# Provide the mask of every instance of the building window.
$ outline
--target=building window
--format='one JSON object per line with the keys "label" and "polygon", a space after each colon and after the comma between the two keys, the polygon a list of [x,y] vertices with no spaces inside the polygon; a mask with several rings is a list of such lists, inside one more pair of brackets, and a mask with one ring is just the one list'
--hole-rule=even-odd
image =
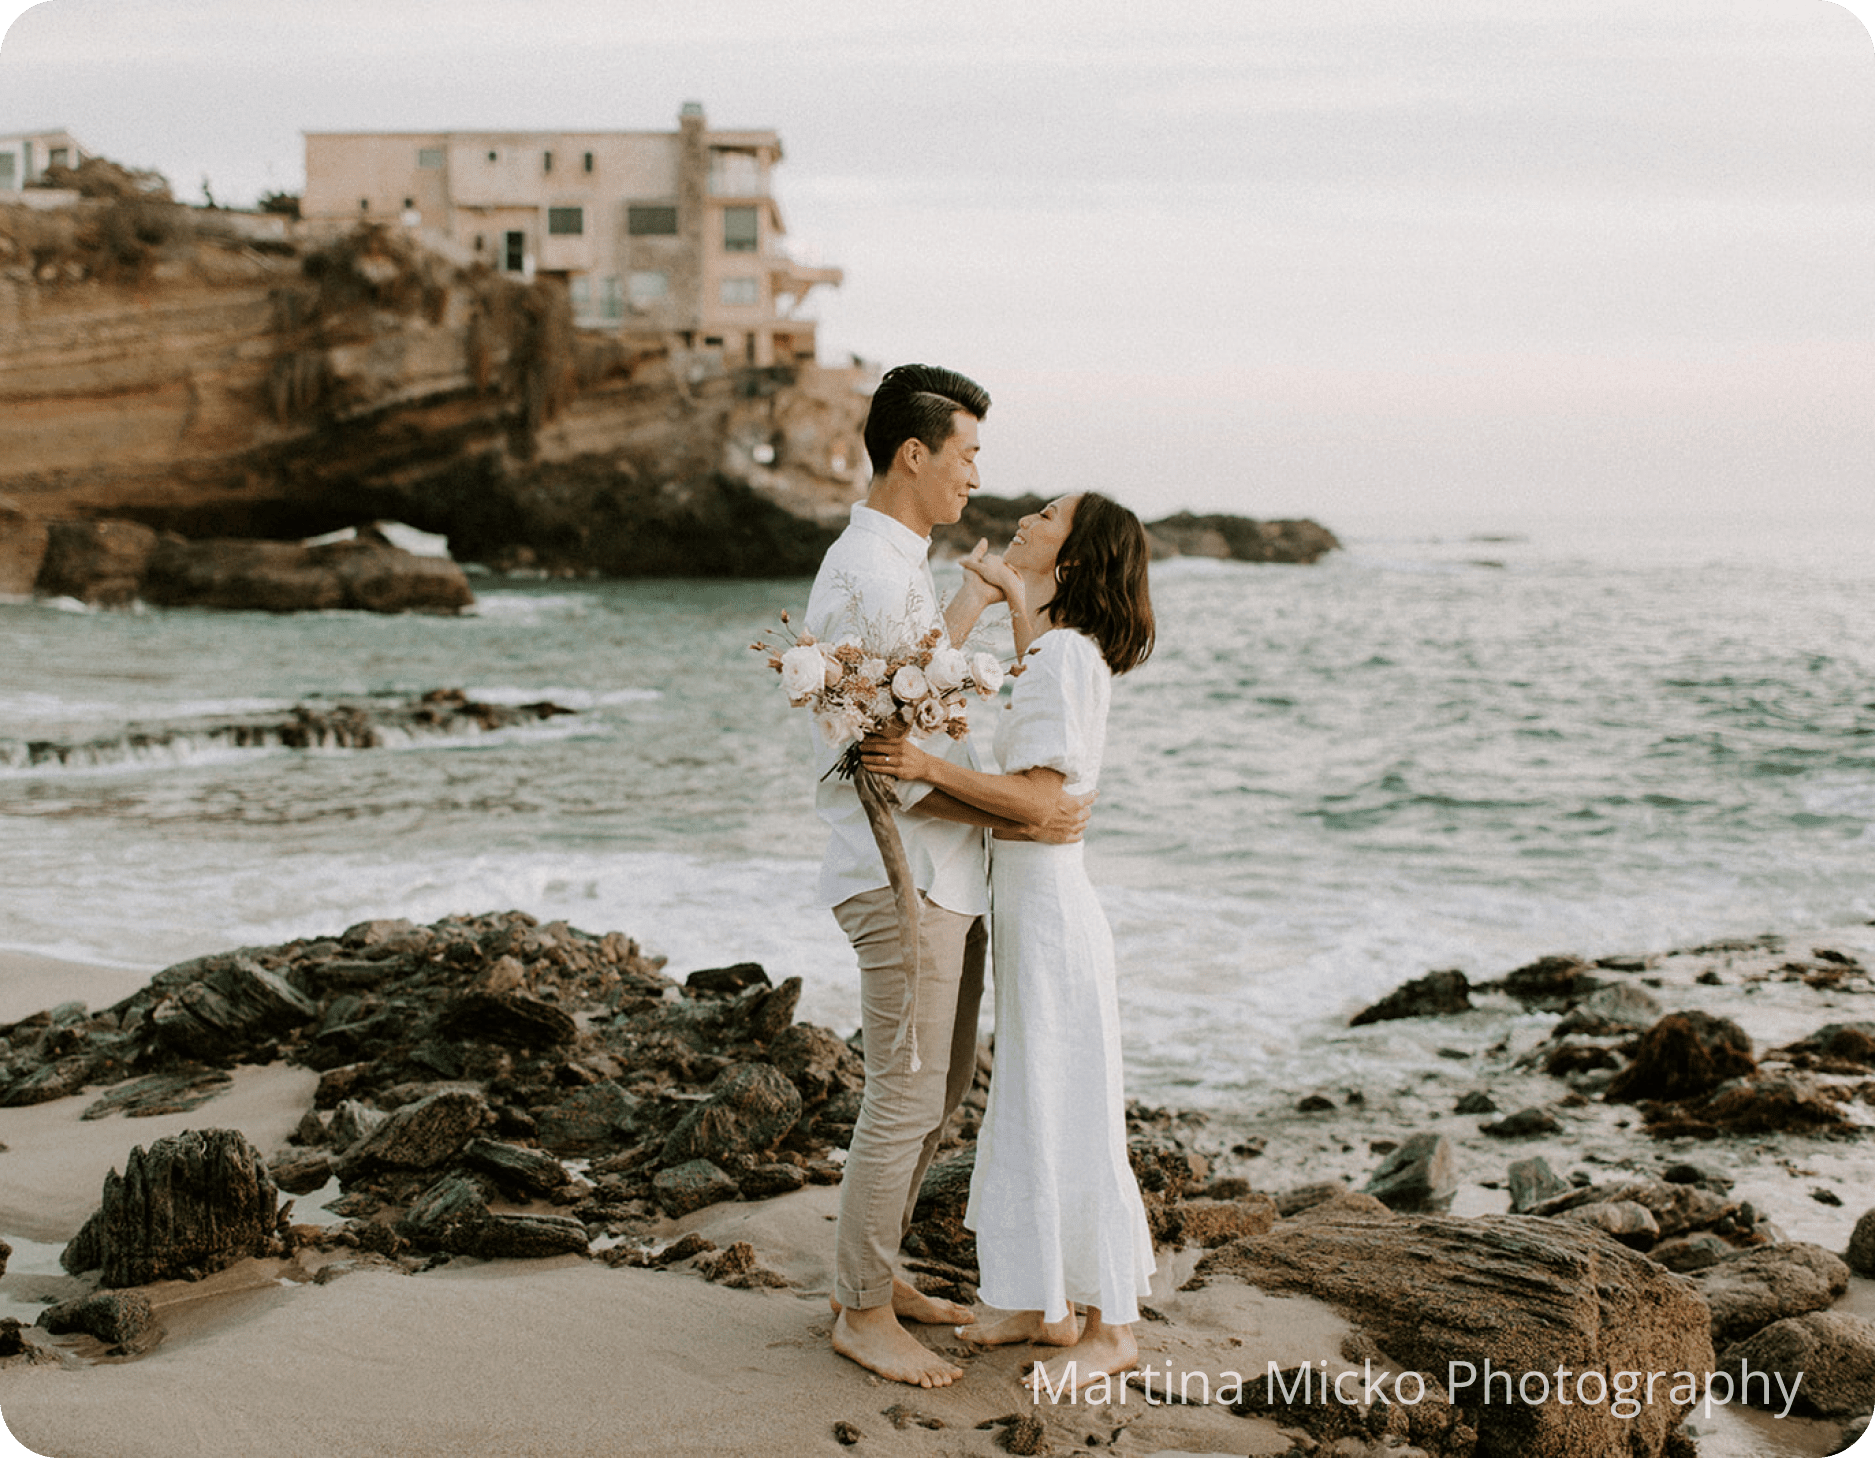
{"label": "building window", "polygon": [[68,149],[60,147],[50,149],[48,153],[48,166],[55,166],[62,167],[67,165],[69,156]]}
{"label": "building window", "polygon": [[594,171],[594,154],[589,151],[583,154],[583,171],[589,174]]}
{"label": "building window", "polygon": [[9,151],[0,153],[0,188],[10,189],[17,186],[16,173],[17,161],[15,153]]}
{"label": "building window", "polygon": [[633,305],[642,307],[663,301],[669,294],[669,278],[663,271],[634,271],[628,276],[627,285],[628,296]]}
{"label": "building window", "polygon": [[499,155],[497,151],[493,150],[489,150],[486,155],[488,163],[496,163],[499,159]]}
{"label": "building window", "polygon": [[738,206],[724,208],[723,213],[724,222],[723,245],[726,252],[752,252],[757,250],[759,235],[758,210],[754,207]]}
{"label": "building window", "polygon": [[600,313],[603,318],[617,320],[623,318],[624,308],[624,298],[620,279],[616,276],[607,276],[602,281]]}
{"label": "building window", "polygon": [[510,272],[522,272],[524,268],[525,244],[525,233],[521,231],[508,231],[504,234],[503,269]]}
{"label": "building window", "polygon": [[552,151],[545,151],[543,154],[543,173],[549,173],[552,171],[554,155]]}
{"label": "building window", "polygon": [[577,236],[583,234],[583,209],[579,207],[549,207],[548,212],[548,231],[551,236]]}
{"label": "building window", "polygon": [[360,198],[359,203],[359,208],[361,212],[365,212],[369,210],[370,203],[369,198]]}
{"label": "building window", "polygon": [[403,201],[403,207],[407,210],[414,209],[416,205],[413,197],[406,197]]}
{"label": "building window", "polygon": [[483,251],[485,247],[485,236],[479,233],[474,236],[474,251],[479,252]]}
{"label": "building window", "polygon": [[628,233],[632,236],[674,236],[677,232],[677,210],[674,206],[630,205],[628,209]]}
{"label": "building window", "polygon": [[444,168],[444,148],[419,148],[417,156],[417,166],[421,169],[437,170]]}
{"label": "building window", "polygon": [[709,186],[711,194],[717,196],[756,196],[762,194],[761,173],[758,159],[754,153],[720,150],[711,153]]}
{"label": "building window", "polygon": [[569,295],[575,317],[584,317],[589,313],[591,302],[591,280],[589,276],[581,274],[573,277],[569,283]]}
{"label": "building window", "polygon": [[759,302],[758,280],[753,277],[726,277],[720,280],[719,289],[720,302],[727,306],[752,306]]}

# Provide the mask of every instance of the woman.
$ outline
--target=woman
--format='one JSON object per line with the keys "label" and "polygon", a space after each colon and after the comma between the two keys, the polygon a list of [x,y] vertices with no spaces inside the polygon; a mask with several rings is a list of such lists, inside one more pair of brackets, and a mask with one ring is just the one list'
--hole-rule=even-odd
{"label": "woman", "polygon": [[[977,1235],[983,1301],[1016,1314],[991,1325],[957,1328],[959,1337],[988,1346],[1025,1340],[1071,1348],[1076,1381],[1135,1367],[1138,1351],[1131,1329],[1154,1268],[1151,1237],[1126,1150],[1117,998],[1111,932],[1085,872],[1080,844],[1048,845],[998,833],[991,860],[996,1061],[965,1222]],[[1102,754],[1111,677],[1136,667],[1152,650],[1154,626],[1147,586],[1148,540],[1136,516],[1107,497],[1091,493],[1061,497],[1023,520],[1004,555],[965,563],[1008,600],[1022,669],[995,735],[1001,774],[981,773],[927,754],[908,738],[865,741],[867,767],[896,778],[922,780],[992,814],[1023,822],[1060,788],[1081,795],[1093,790]],[[1077,1328],[1073,1304],[1086,1307],[1085,1328]]]}

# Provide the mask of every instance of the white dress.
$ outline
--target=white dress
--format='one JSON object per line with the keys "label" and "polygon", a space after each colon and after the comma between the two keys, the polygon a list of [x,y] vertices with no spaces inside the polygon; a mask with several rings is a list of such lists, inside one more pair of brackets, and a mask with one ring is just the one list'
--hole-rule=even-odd
{"label": "white dress", "polygon": [[[1105,1322],[1124,1325],[1138,1319],[1137,1299],[1148,1294],[1155,1261],[1143,1204],[1126,1153],[1119,1018],[1111,931],[1083,865],[1082,846],[996,840],[990,857],[996,1058],[964,1224],[977,1234],[981,1299],[1003,1310],[1041,1310],[1050,1322],[1066,1317],[1070,1302],[1099,1307]],[[1086,794],[1095,787],[1103,746],[1112,675],[1092,640],[1073,630],[1056,629],[1037,637],[997,728],[994,747],[1004,774],[1044,765],[1065,774],[1069,793]]]}

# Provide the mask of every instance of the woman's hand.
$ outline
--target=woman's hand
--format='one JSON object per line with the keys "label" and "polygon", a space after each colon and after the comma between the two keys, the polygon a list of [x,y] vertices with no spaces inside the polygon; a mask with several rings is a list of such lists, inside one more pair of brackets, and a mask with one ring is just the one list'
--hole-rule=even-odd
{"label": "woman's hand", "polygon": [[995,591],[995,600],[1014,600],[1022,594],[1022,585],[1018,574],[1008,566],[1000,555],[987,553],[987,539],[982,539],[970,554],[960,560],[960,565]]}
{"label": "woman's hand", "polygon": [[861,742],[861,758],[865,767],[875,773],[902,780],[919,781],[929,779],[934,757],[913,743],[909,735],[888,737],[871,735]]}

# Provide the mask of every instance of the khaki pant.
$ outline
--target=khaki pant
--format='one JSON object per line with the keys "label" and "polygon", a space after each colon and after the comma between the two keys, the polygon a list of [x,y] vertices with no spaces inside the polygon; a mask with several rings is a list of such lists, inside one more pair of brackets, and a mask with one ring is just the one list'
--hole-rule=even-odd
{"label": "khaki pant", "polygon": [[976,1034],[987,941],[985,918],[968,916],[923,901],[920,910],[920,966],[917,977],[916,1020],[921,1069],[911,1071],[911,1040],[898,1037],[909,990],[899,940],[895,898],[888,887],[850,897],[833,910],[859,961],[866,1078],[861,1109],[844,1169],[836,1242],[835,1296],[844,1306],[862,1309],[887,1304],[892,1297],[893,1259],[910,1224],[920,1186],[937,1150],[944,1124],[970,1087],[976,1064]]}

